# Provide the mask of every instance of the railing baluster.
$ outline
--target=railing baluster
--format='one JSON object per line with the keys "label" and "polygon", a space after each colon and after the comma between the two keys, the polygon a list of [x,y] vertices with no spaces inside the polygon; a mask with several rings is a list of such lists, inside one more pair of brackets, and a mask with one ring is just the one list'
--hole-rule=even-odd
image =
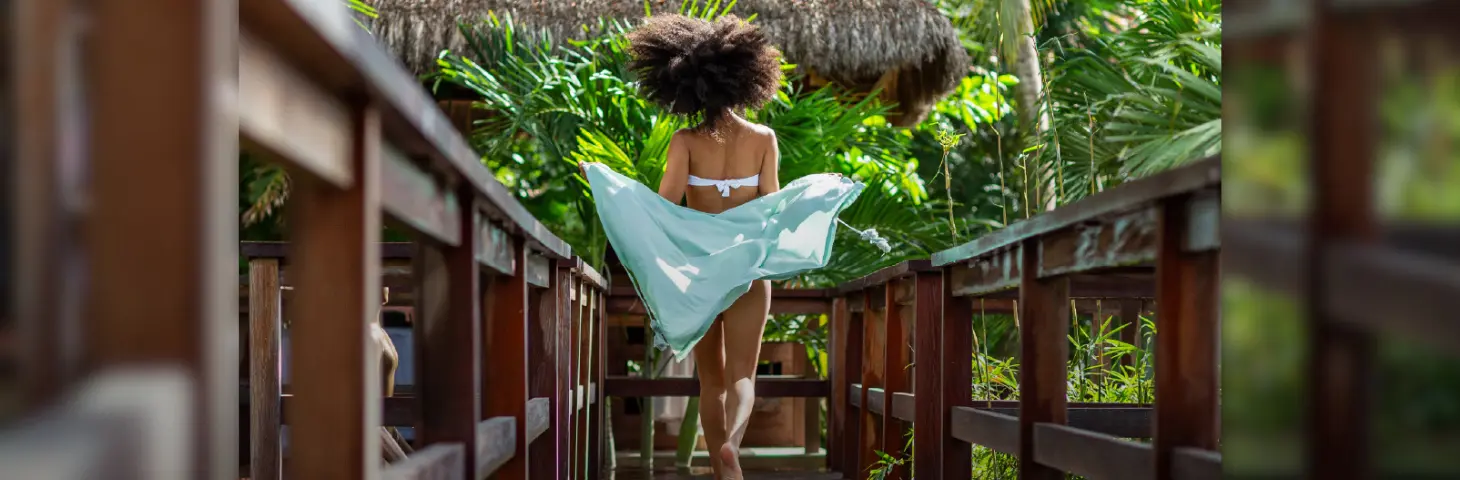
{"label": "railing baluster", "polygon": [[854,472],[865,472],[874,467],[879,457],[876,452],[882,447],[881,436],[881,420],[873,410],[869,397],[873,388],[881,388],[884,377],[882,349],[886,348],[883,326],[885,319],[874,310],[874,298],[878,293],[869,288],[862,291],[863,312],[861,325],[863,334],[861,343],[862,353],[861,375],[862,393],[860,423],[859,461]]}
{"label": "railing baluster", "polygon": [[296,321],[291,323],[291,386],[296,397],[291,414],[291,450],[289,470],[290,478],[377,478],[380,465],[379,435],[370,434],[381,424],[379,366],[367,346],[368,326],[379,306],[380,258],[378,247],[381,228],[378,187],[380,135],[379,111],[367,106],[354,111],[355,133],[353,166],[357,182],[340,192],[308,178],[295,179],[291,220],[297,254],[291,263],[291,280],[298,294],[288,313]]}
{"label": "railing baluster", "polygon": [[499,416],[515,418],[515,455],[496,471],[496,478],[507,480],[526,480],[528,472],[527,445],[529,438],[526,404],[529,399],[527,367],[528,318],[527,313],[529,291],[528,278],[528,245],[520,239],[514,246],[514,262],[516,269],[513,275],[494,278],[491,284],[491,308],[485,331],[485,348],[487,360],[483,366],[484,390],[491,393],[482,395],[484,416],[490,418]]}
{"label": "railing baluster", "polygon": [[[547,398],[550,406],[559,409],[565,408],[561,398],[555,394],[558,381],[554,359],[556,335],[554,331],[562,296],[566,293],[568,280],[565,276],[568,269],[554,265],[550,270],[549,287],[545,290],[532,292],[531,296],[534,303],[529,312],[528,366],[530,374],[529,398]],[[537,479],[556,479],[559,462],[556,451],[557,441],[555,437],[557,430],[553,428],[555,415],[550,415],[547,428],[542,437],[529,441],[530,477]]]}
{"label": "railing baluster", "polygon": [[[885,309],[883,313],[883,347],[882,355],[884,402],[884,408],[881,417],[882,436],[880,450],[895,458],[904,458],[906,422],[900,420],[893,414],[894,394],[898,392],[907,392],[909,385],[907,366],[910,360],[909,345],[905,323],[898,301],[899,279],[890,279],[883,287]],[[888,480],[900,480],[906,477],[906,468],[892,468],[887,475]]]}
{"label": "railing baluster", "polygon": [[937,422],[943,429],[940,435],[938,453],[941,463],[939,478],[959,479],[972,478],[972,445],[954,437],[952,426],[955,408],[972,406],[973,332],[972,328],[973,302],[971,297],[955,295],[955,286],[949,273],[952,267],[945,267],[941,291],[942,299],[939,378],[941,397],[939,401]]}
{"label": "railing baluster", "polygon": [[1217,448],[1218,384],[1217,358],[1219,338],[1217,314],[1217,258],[1215,252],[1185,253],[1183,248],[1187,222],[1187,211],[1181,202],[1168,201],[1162,209],[1157,255],[1157,317],[1160,321],[1156,347],[1154,444],[1156,452],[1156,479],[1173,479],[1172,453],[1175,448],[1190,447],[1212,450]]}
{"label": "railing baluster", "polygon": [[588,460],[589,466],[587,480],[598,480],[604,477],[605,459],[614,453],[607,451],[607,436],[610,428],[606,398],[607,330],[607,291],[600,289],[595,289],[594,317],[596,326],[594,332],[594,362],[592,366],[591,373],[595,385],[589,419],[590,425],[588,431],[589,445]]}
{"label": "railing baluster", "polygon": [[249,479],[254,480],[278,480],[282,477],[281,402],[280,356],[281,352],[281,290],[278,258],[259,258],[249,262],[249,321],[250,333],[249,350],[250,372],[249,382],[250,404],[250,452]]}
{"label": "railing baluster", "polygon": [[830,399],[828,403],[827,462],[828,469],[836,470],[844,467],[843,459],[846,455],[846,445],[843,438],[846,427],[848,408],[848,390],[851,386],[847,375],[848,343],[849,317],[850,313],[847,307],[847,298],[843,295],[839,295],[832,300],[832,310],[828,324],[828,357],[830,388]]}
{"label": "railing baluster", "polygon": [[943,478],[941,471],[941,442],[947,423],[939,419],[942,403],[940,383],[942,367],[939,353],[944,334],[943,321],[943,278],[941,272],[918,272],[914,278],[914,362],[915,367],[913,393],[919,397],[915,405],[914,449],[913,479]]}
{"label": "railing baluster", "polygon": [[464,192],[458,198],[460,240],[456,246],[443,246],[427,240],[417,240],[413,269],[416,281],[414,323],[414,381],[420,407],[419,428],[416,433],[417,444],[422,447],[440,443],[459,443],[463,447],[460,468],[471,472],[477,463],[477,425],[481,420],[481,406],[476,400],[481,393],[482,326],[479,301],[481,268],[477,262],[480,228],[473,195]]}
{"label": "railing baluster", "polygon": [[1064,472],[1035,462],[1034,427],[1036,423],[1064,424],[1066,419],[1067,339],[1070,322],[1068,278],[1064,276],[1047,279],[1040,279],[1040,242],[1036,239],[1023,242],[1021,249],[1022,262],[1018,311],[1021,352],[1019,375],[1020,423],[1020,478],[1024,480],[1063,480]]}

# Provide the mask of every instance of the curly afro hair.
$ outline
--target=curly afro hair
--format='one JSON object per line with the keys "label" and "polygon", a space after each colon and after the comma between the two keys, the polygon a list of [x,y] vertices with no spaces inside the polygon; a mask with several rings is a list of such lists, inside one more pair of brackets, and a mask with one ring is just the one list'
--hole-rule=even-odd
{"label": "curly afro hair", "polygon": [[760,107],[775,96],[781,80],[780,53],[770,45],[768,40],[758,27],[746,23],[731,14],[712,22],[679,15],[655,15],[628,36],[632,58],[629,67],[637,75],[641,94],[675,114],[702,117],[702,126],[712,131],[726,111]]}

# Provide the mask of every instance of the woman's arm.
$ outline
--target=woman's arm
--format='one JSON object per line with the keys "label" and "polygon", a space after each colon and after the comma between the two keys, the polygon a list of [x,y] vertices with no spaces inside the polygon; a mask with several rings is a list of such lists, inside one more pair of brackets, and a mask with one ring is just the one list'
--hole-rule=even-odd
{"label": "woman's arm", "polygon": [[681,203],[687,188],[688,176],[688,165],[689,151],[679,132],[672,136],[668,148],[665,171],[658,188],[659,195],[677,205]]}
{"label": "woman's arm", "polygon": [[759,184],[758,189],[760,195],[765,195],[779,191],[780,188],[778,174],[779,166],[779,154],[776,136],[772,130],[769,136],[769,144],[764,151],[766,151],[759,174]]}

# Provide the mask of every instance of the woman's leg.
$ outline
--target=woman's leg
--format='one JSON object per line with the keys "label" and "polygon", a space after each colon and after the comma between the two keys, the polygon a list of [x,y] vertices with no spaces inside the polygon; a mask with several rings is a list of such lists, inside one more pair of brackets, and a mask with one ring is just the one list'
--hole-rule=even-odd
{"label": "woman's leg", "polygon": [[753,409],[755,397],[754,378],[758,362],[762,338],[770,306],[770,285],[768,281],[755,281],[750,290],[725,311],[723,336],[725,357],[724,369],[727,394],[725,404],[727,427],[727,440],[719,455],[724,463],[729,478],[741,478],[738,458],[740,445]]}
{"label": "woman's leg", "polygon": [[726,431],[724,403],[726,394],[725,388],[724,367],[723,321],[716,318],[710,329],[693,350],[700,387],[700,402],[699,411],[701,424],[704,431],[712,469],[716,478],[719,478],[722,468],[718,453],[726,440]]}

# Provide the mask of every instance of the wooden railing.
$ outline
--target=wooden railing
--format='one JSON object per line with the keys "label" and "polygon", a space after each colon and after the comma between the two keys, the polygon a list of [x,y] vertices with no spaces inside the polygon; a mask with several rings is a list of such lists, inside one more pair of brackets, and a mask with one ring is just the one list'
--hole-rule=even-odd
{"label": "wooden railing", "polygon": [[[95,3],[21,1],[21,48],[34,53],[21,70],[22,114],[36,123],[22,145],[21,204],[34,205],[19,222],[16,320],[21,324],[23,386],[33,414],[60,420],[49,427],[6,432],[0,441],[7,471],[29,478],[95,478],[100,467],[108,478],[237,478],[239,383],[237,251],[248,255],[251,478],[376,478],[598,478],[603,462],[603,321],[607,283],[526,211],[494,177],[414,78],[354,21],[342,2],[303,0],[214,1],[161,5],[106,0]],[[287,220],[291,244],[238,245],[236,235],[239,150],[285,167],[291,178]],[[378,352],[373,350],[368,328],[379,307],[383,282],[402,282],[415,311],[415,381],[409,391],[381,402]],[[410,458],[382,469],[378,430],[383,425],[414,426],[419,448]],[[280,318],[290,320],[291,381],[284,392],[278,375]],[[409,246],[380,245],[384,221],[415,239]],[[146,387],[142,364],[170,372],[157,388]],[[24,457],[30,443],[51,446],[53,455]],[[290,452],[279,451],[278,429],[289,425]],[[102,382],[110,388],[88,390],[88,382]],[[405,278],[392,269],[409,264]]]}
{"label": "wooden railing", "polygon": [[[1019,457],[1020,478],[1063,478],[1064,471],[1092,478],[1219,478],[1217,363],[1217,267],[1220,159],[1212,158],[1121,186],[936,254],[931,261],[907,261],[836,289],[831,326],[831,414],[829,464],[851,478],[862,478],[878,459],[876,451],[901,457],[908,427],[913,425],[913,470],[894,469],[892,478],[970,478],[972,444]],[[1071,304],[1094,299],[1125,300],[1122,322],[1137,322],[1141,299],[1154,300],[1156,325],[1155,405],[1068,403],[1066,388]],[[973,399],[973,315],[981,313],[1016,313],[1020,343],[1018,402]],[[1126,439],[1153,438],[1152,444]]]}
{"label": "wooden railing", "polygon": [[[607,284],[598,272],[576,260],[551,263],[530,258],[511,275],[523,275],[527,303],[503,307],[501,287],[486,286],[475,293],[460,292],[429,276],[432,267],[420,253],[430,248],[421,244],[385,243],[378,248],[382,260],[381,283],[390,288],[390,305],[412,305],[413,384],[395,386],[395,395],[385,398],[381,408],[381,426],[418,427],[417,443],[427,445],[405,462],[393,465],[384,475],[391,478],[409,478],[429,472],[452,471],[450,465],[474,460],[478,477],[524,465],[513,460],[526,455],[532,478],[584,477],[588,471],[599,472],[602,444],[597,441],[603,420],[599,389],[603,373],[603,297]],[[285,304],[304,301],[291,285],[287,244],[247,242],[240,246],[240,253],[250,261],[250,272],[239,293],[247,306],[249,367],[248,381],[252,478],[270,478],[268,472],[279,472],[283,461],[279,426],[304,423],[294,391],[299,380],[281,384],[281,334]],[[509,386],[525,380],[527,390],[520,411],[484,419],[444,418],[441,412],[474,408],[455,404],[482,398],[479,410],[490,412],[486,399],[510,389],[500,389],[504,377]],[[467,326],[452,325],[440,306],[442,301],[484,302],[474,307],[486,309]],[[504,318],[516,325],[526,306],[526,338],[511,337],[514,347],[491,341],[495,323]],[[475,424],[473,444],[442,438],[450,427]],[[486,282],[503,282],[509,274],[492,269]],[[474,257],[479,268],[495,254],[479,251]],[[291,448],[297,451],[310,448],[294,439]],[[463,371],[482,380],[463,381]],[[457,343],[466,344],[467,351],[452,350]],[[288,368],[298,371],[297,355]],[[297,326],[310,319],[288,320]],[[294,341],[291,350],[307,348]],[[504,294],[517,297],[516,289]],[[494,347],[482,352],[482,344]],[[476,455],[466,456],[469,447]]]}
{"label": "wooden railing", "polygon": [[[1454,358],[1460,357],[1460,319],[1451,307],[1460,296],[1460,227],[1428,220],[1385,219],[1378,204],[1381,153],[1392,149],[1390,143],[1429,141],[1395,135],[1381,109],[1389,81],[1439,75],[1456,64],[1453,56],[1435,55],[1460,43],[1455,34],[1460,11],[1452,1],[1331,0],[1290,5],[1279,2],[1232,2],[1241,22],[1263,27],[1223,32],[1228,49],[1241,61],[1276,66],[1291,76],[1305,79],[1306,162],[1308,209],[1302,216],[1256,218],[1234,215],[1224,220],[1225,272],[1297,301],[1304,333],[1303,344],[1292,347],[1303,352],[1301,399],[1304,411],[1301,436],[1304,447],[1299,472],[1236,472],[1245,475],[1282,473],[1310,478],[1386,478],[1413,474],[1380,468],[1380,436],[1374,420],[1382,403],[1378,399],[1380,339],[1391,339]],[[1453,158],[1452,146],[1439,142],[1440,150],[1426,149],[1428,158]],[[1442,114],[1451,106],[1431,103],[1432,114]],[[1412,58],[1414,63],[1396,68],[1394,58]],[[1297,63],[1277,53],[1302,53]],[[1452,134],[1438,133],[1432,139],[1448,141]],[[1404,440],[1417,441],[1405,430]]]}

